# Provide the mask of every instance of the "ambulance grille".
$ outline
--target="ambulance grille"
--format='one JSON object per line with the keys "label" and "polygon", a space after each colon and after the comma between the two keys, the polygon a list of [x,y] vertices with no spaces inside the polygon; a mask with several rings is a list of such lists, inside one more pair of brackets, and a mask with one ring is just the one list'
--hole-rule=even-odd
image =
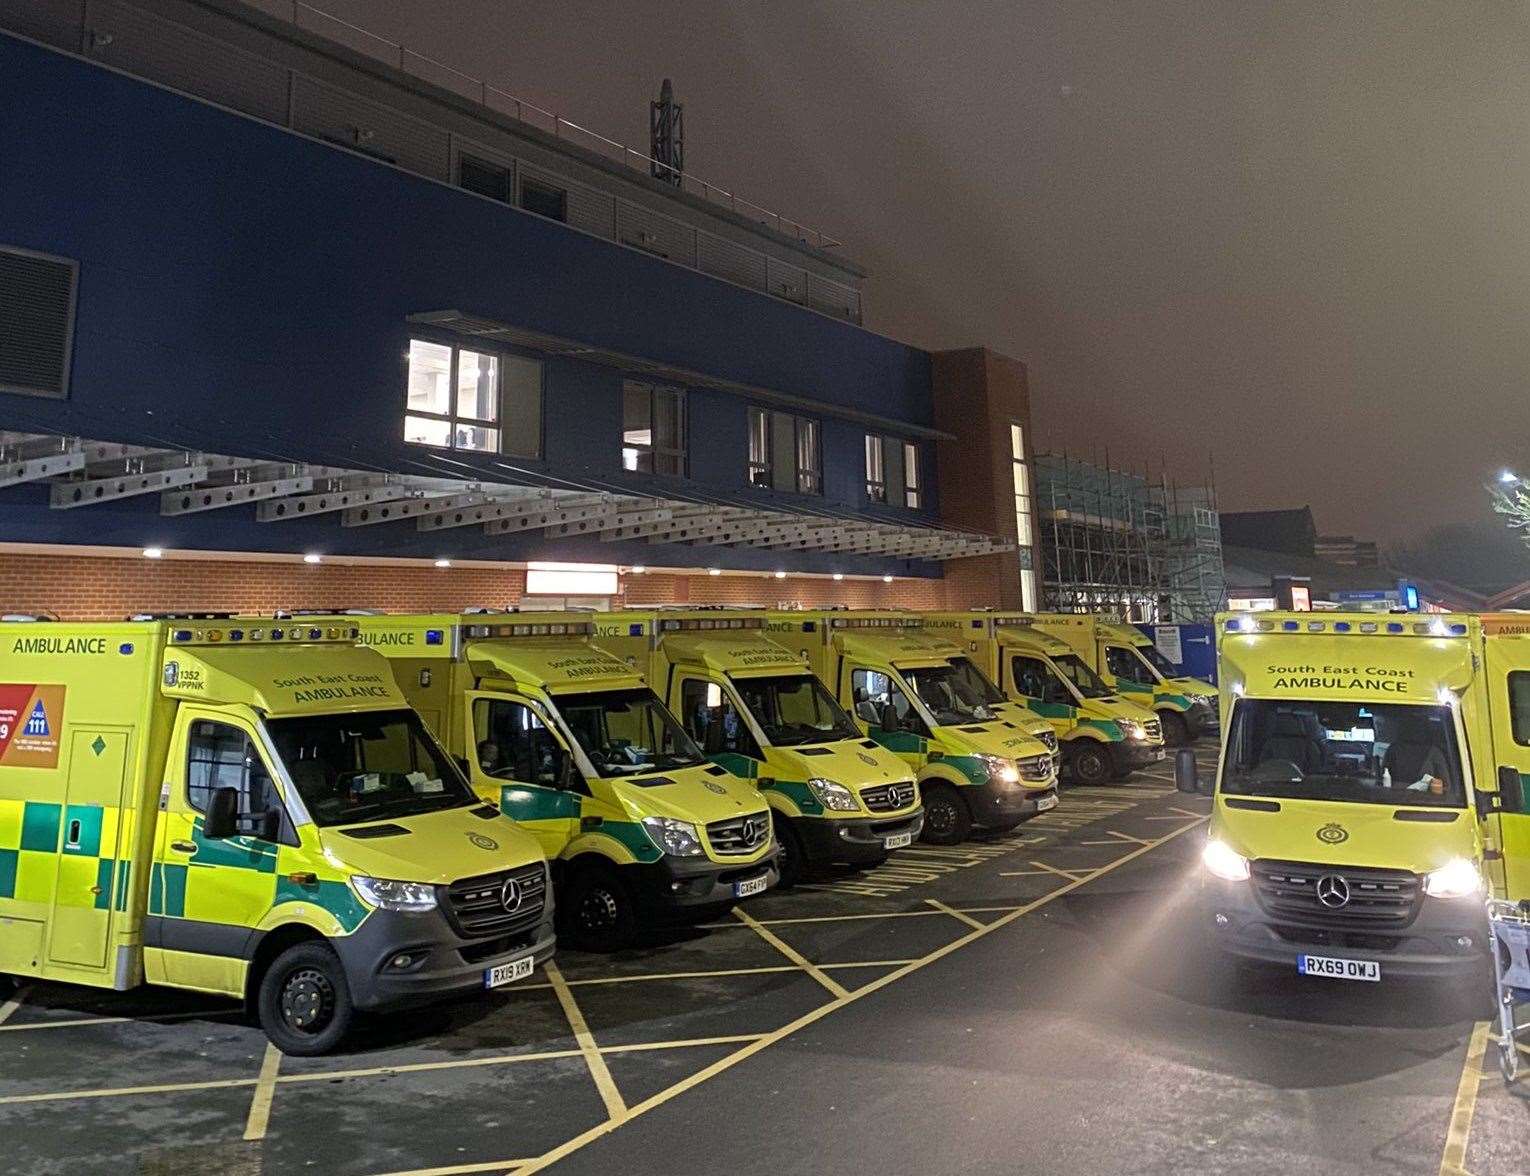
{"label": "ambulance grille", "polygon": [[[535,927],[540,923],[546,903],[547,876],[545,867],[540,863],[528,867],[460,880],[448,888],[448,910],[457,931],[466,938],[474,939],[515,934]],[[512,883],[512,905],[506,909],[507,884]]]}
{"label": "ambulance grille", "polygon": [[915,785],[911,780],[862,789],[860,795],[864,805],[870,812],[893,812],[908,807],[914,803],[916,792]]}
{"label": "ambulance grille", "polygon": [[710,823],[706,827],[706,835],[713,852],[724,855],[740,855],[754,852],[770,839],[771,823],[768,813],[761,812]]}
{"label": "ambulance grille", "polygon": [[1022,779],[1031,782],[1041,782],[1050,779],[1054,771],[1054,762],[1052,756],[1048,754],[1029,758],[1017,761],[1018,770]]}
{"label": "ambulance grille", "polygon": [[[1333,926],[1405,927],[1414,919],[1422,892],[1419,876],[1408,871],[1257,859],[1251,865],[1252,880],[1261,906],[1272,916],[1313,920]],[[1320,881],[1330,877],[1340,879],[1349,896],[1347,902],[1335,907],[1319,900]],[[1331,894],[1334,888],[1331,884],[1326,890]]]}
{"label": "ambulance grille", "polygon": [[1145,721],[1143,725],[1149,742],[1162,741],[1162,725],[1159,719],[1156,718]]}

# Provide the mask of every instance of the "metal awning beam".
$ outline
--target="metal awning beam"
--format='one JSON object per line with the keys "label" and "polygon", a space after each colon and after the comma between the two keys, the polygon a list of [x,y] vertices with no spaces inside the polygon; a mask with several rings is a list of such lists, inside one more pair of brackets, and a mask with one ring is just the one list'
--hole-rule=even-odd
{"label": "metal awning beam", "polygon": [[484,523],[485,532],[490,535],[500,535],[530,530],[545,529],[582,520],[599,518],[610,513],[614,507],[636,507],[649,500],[640,498],[599,495],[599,501],[576,506],[567,501],[546,508],[509,513]]}
{"label": "metal awning beam", "polygon": [[[417,526],[420,531],[446,530],[460,526],[485,525],[498,522],[514,522],[539,516],[551,516],[558,508],[572,508],[590,505],[603,505],[611,500],[611,496],[603,493],[589,493],[557,489],[536,489],[530,494],[422,516],[418,519]],[[543,524],[532,523],[529,527],[514,527],[510,530],[530,529],[538,525],[552,525],[551,521]]]}

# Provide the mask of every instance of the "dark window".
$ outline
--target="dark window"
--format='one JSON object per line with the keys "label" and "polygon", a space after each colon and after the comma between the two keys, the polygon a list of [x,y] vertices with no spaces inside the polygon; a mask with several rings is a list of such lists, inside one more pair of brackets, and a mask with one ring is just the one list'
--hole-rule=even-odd
{"label": "dark window", "polygon": [[67,397],[74,314],[77,265],[70,260],[0,247],[0,391],[56,398]]}
{"label": "dark window", "polygon": [[464,154],[459,159],[459,185],[465,189],[509,204],[512,194],[512,173],[510,168],[495,164]]}
{"label": "dark window", "polygon": [[756,759],[763,758],[749,730],[728,696],[719,684],[698,679],[684,679],[681,689],[682,720],[688,732],[701,746],[708,756],[730,752]]}
{"label": "dark window", "polygon": [[[857,718],[866,723],[872,731],[905,732],[927,735],[924,724],[906,694],[888,674],[876,670],[857,669],[852,672],[852,694]],[[883,720],[890,720],[893,726],[887,726]]]}
{"label": "dark window", "polygon": [[1073,697],[1059,677],[1040,659],[1021,656],[1015,656],[1012,660],[1012,671],[1014,687],[1023,696],[1049,703],[1073,705]]}
{"label": "dark window", "polygon": [[239,794],[239,813],[244,814],[262,813],[268,810],[281,808],[280,799],[256,747],[243,730],[231,725],[208,720],[197,720],[191,724],[188,743],[187,802],[196,811],[205,813],[213,791],[219,788],[234,788]]}
{"label": "dark window", "polygon": [[566,190],[524,176],[521,181],[520,206],[524,209],[541,216],[561,222],[567,222],[567,194]]}
{"label": "dark window", "polygon": [[1530,746],[1530,672],[1518,671],[1508,674],[1508,689],[1512,732],[1515,742],[1523,746]]}
{"label": "dark window", "polygon": [[624,384],[623,408],[622,464],[625,470],[685,477],[687,467],[684,394],[682,390],[627,380]]}
{"label": "dark window", "polygon": [[1151,683],[1148,671],[1132,652],[1124,647],[1108,646],[1106,650],[1106,660],[1109,671],[1113,677],[1144,683]]}

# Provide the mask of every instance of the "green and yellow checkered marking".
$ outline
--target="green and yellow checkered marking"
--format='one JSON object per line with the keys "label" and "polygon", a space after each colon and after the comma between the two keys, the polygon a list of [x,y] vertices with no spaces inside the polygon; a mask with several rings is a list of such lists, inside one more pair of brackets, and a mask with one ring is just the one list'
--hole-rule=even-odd
{"label": "green and yellow checkered marking", "polygon": [[[62,905],[126,910],[131,862],[102,853],[102,847],[118,844],[119,809],[93,806],[64,806],[48,802],[0,800],[0,898],[45,905],[53,904],[56,881]],[[128,841],[124,828],[122,842]]]}

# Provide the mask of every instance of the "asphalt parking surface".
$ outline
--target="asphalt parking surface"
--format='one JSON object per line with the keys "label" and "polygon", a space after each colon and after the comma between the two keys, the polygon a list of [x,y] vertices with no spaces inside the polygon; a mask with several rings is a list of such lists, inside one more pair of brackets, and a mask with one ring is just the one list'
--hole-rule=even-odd
{"label": "asphalt parking surface", "polygon": [[1530,1093],[1504,1087],[1488,1040],[1486,991],[1316,980],[1276,971],[1241,976],[1207,953],[1194,916],[1194,868],[1209,802],[1174,793],[1167,766],[1118,786],[1065,790],[1061,807],[1005,836],[901,852],[876,871],[836,872],[748,903],[730,918],[611,957],[565,951],[530,981],[485,998],[366,1023],[339,1054],[317,1060],[280,1057],[235,1008],[164,989],[115,994],[38,983],[0,1007],[0,1131],[9,1171],[26,1172],[380,1173],[563,1172],[770,1173],[851,1171],[1041,1173],[1275,1172],[1530,1173]]}

